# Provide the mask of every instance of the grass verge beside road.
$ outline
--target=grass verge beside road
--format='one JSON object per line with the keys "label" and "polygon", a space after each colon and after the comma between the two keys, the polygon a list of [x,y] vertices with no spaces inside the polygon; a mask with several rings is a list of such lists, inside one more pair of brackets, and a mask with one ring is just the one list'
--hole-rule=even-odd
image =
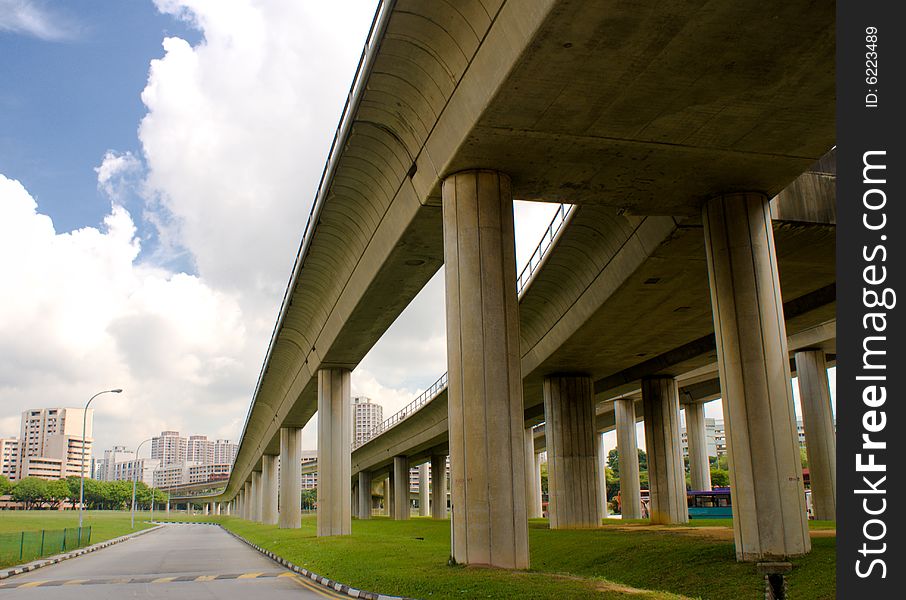
{"label": "grass verge beside road", "polygon": [[[530,522],[531,570],[513,572],[495,569],[446,565],[450,542],[450,522],[416,518],[406,521],[391,521],[381,517],[366,521],[354,520],[352,536],[316,538],[314,517],[304,517],[301,530],[283,530],[228,517],[198,517],[194,520],[218,520],[227,528],[258,545],[319,574],[361,589],[420,598],[556,598],[560,600],[584,598],[659,600],[682,598],[722,599],[762,597],[763,587],[754,565],[736,563],[732,535],[728,521],[694,524],[694,528],[670,527],[641,527],[649,523],[610,521],[599,530],[551,531],[545,519]],[[813,553],[796,561],[790,580],[790,595],[801,600],[821,600],[835,598],[835,540],[833,536],[813,537]]]}
{"label": "grass verge beside road", "polygon": [[[78,527],[78,511],[31,510],[27,511],[0,511],[0,534],[12,534],[23,531],[59,530]],[[151,524],[146,522],[148,517],[147,513],[136,513],[135,529],[130,528],[130,512],[118,511],[84,511],[83,527],[92,527],[90,542],[93,544],[151,527]],[[0,551],[0,567],[7,567],[18,563],[18,560],[5,559],[6,554]]]}

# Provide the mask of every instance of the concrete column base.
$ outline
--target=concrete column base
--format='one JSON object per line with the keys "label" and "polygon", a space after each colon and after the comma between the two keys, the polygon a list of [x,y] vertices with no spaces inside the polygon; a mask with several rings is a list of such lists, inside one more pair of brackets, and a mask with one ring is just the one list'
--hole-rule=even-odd
{"label": "concrete column base", "polygon": [[826,357],[821,349],[796,351],[795,356],[808,462],[813,510],[816,519],[827,520],[836,520],[836,443],[827,372]]}
{"label": "concrete column base", "polygon": [[251,488],[251,520],[255,522],[261,522],[262,508],[262,493],[263,489],[261,483],[261,472],[257,471],[252,471]]}
{"label": "concrete column base", "polygon": [[372,515],[372,473],[365,471],[358,472],[358,498],[357,515],[359,519],[370,519]]}
{"label": "concrete column base", "polygon": [[419,466],[419,516],[426,517],[430,515],[429,486],[429,465],[425,463],[420,465]]}
{"label": "concrete column base", "polygon": [[294,427],[283,427],[280,431],[280,475],[278,528],[301,528],[301,494],[302,486],[301,463],[301,436],[302,428]]}
{"label": "concrete column base", "polygon": [[445,260],[448,362],[449,436],[453,501],[453,558],[457,563],[490,565],[505,568],[529,568],[529,559],[524,460],[524,426],[515,261],[512,196],[509,177],[494,171],[474,171],[459,172],[444,179],[442,187]]}
{"label": "concrete column base", "polygon": [[713,198],[705,203],[702,214],[720,375],[733,501],[733,519],[737,559],[747,561],[782,559],[807,553],[811,547],[808,529],[797,431],[792,395],[783,306],[775,253],[769,199],[761,193],[735,193]]}
{"label": "concrete column base", "polygon": [[637,438],[635,406],[633,399],[616,399],[615,404],[615,413],[618,453],[618,462],[620,473],[620,493],[621,515],[622,519],[641,519],[641,504]]}
{"label": "concrete column base", "polygon": [[431,459],[431,510],[432,518],[437,519],[443,519],[447,518],[447,479],[446,456],[438,455],[434,455]]}
{"label": "concrete column base", "polygon": [[261,483],[262,487],[261,496],[262,500],[261,509],[261,519],[262,523],[270,525],[277,524],[278,518],[278,457],[271,455],[262,455],[262,476]]}
{"label": "concrete column base", "polygon": [[529,519],[541,517],[539,509],[540,505],[540,499],[535,497],[538,492],[535,485],[535,473],[534,428],[531,426],[525,428],[524,439],[525,462],[526,472],[526,498],[527,516]]}
{"label": "concrete column base", "polygon": [[654,377],[642,379],[642,391],[650,493],[650,519],[652,523],[663,524],[679,524],[688,522],[688,513],[686,496],[685,475],[679,431],[679,408],[678,389],[675,379],[671,377]]}
{"label": "concrete column base", "polygon": [[404,456],[395,456],[393,460],[393,500],[391,506],[391,517],[395,520],[405,520],[410,518],[410,494],[409,463],[408,458]]}
{"label": "concrete column base", "polygon": [[608,506],[607,489],[606,484],[607,452],[605,447],[603,434],[596,433],[596,451],[598,482],[600,506],[599,511],[602,519],[607,517],[609,512]]}
{"label": "concrete column base", "polygon": [[690,403],[682,405],[684,410],[687,436],[692,490],[699,491],[706,491],[711,490],[710,463],[707,448],[707,438],[704,405],[703,403]]}
{"label": "concrete column base", "polygon": [[317,514],[317,533],[318,537],[351,534],[351,504],[350,500],[352,415],[350,385],[350,371],[346,369],[319,369],[318,374],[318,460],[319,478],[317,492],[318,505]]}
{"label": "concrete column base", "polygon": [[550,529],[583,528],[592,528],[601,526],[599,487],[596,450],[595,409],[591,377],[585,376],[551,376],[544,379],[543,386],[545,417],[545,430],[548,459]]}

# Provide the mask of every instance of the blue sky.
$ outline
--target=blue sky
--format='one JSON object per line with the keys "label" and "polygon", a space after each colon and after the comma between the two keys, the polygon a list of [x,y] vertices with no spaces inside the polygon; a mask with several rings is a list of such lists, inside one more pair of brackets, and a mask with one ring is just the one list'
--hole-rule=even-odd
{"label": "blue sky", "polygon": [[[142,151],[135,132],[145,109],[139,96],[146,83],[150,59],[163,57],[162,38],[176,35],[197,44],[201,34],[174,16],[161,14],[149,0],[70,0],[66,2],[37,3],[58,25],[49,40],[27,32],[4,31],[0,25],[0,144],[0,172],[21,181],[39,203],[40,210],[53,218],[57,232],[98,225],[110,208],[110,200],[97,190],[96,168],[107,150],[128,151],[139,157]],[[0,10],[10,8],[0,2]]]}

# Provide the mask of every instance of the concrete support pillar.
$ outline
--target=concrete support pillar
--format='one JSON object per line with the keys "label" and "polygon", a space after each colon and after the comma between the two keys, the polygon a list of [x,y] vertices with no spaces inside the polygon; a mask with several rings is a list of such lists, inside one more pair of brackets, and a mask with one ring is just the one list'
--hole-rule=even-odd
{"label": "concrete support pillar", "polygon": [[166,507],[165,511],[168,516],[170,512],[170,503],[169,496],[166,503]]}
{"label": "concrete support pillar", "polygon": [[407,456],[395,456],[393,460],[393,478],[392,493],[393,499],[391,505],[391,518],[395,520],[404,520],[410,518],[410,493],[409,462]]}
{"label": "concrete support pillar", "polygon": [[536,453],[534,456],[534,496],[535,504],[529,509],[531,515],[536,515],[536,518],[541,518],[544,516],[543,505],[542,472],[541,474],[542,460],[542,453]]}
{"label": "concrete support pillar", "polygon": [[453,558],[457,563],[490,565],[505,568],[529,568],[529,558],[525,484],[524,429],[516,283],[512,195],[508,176],[492,171],[465,171],[447,177],[442,184],[446,292],[450,457],[452,474]]}
{"label": "concrete support pillar", "polygon": [[705,204],[702,213],[727,441],[737,559],[751,561],[781,559],[807,553],[811,547],[808,529],[782,302],[778,275],[768,197],[759,193],[735,193],[709,199]]}
{"label": "concrete support pillar", "polygon": [[679,400],[676,380],[672,377],[652,377],[642,379],[642,393],[649,480],[650,498],[649,512],[651,522],[659,524],[679,524],[688,522],[688,514],[685,481],[685,473],[679,429]]}
{"label": "concrete support pillar", "polygon": [[383,515],[392,518],[393,492],[393,483],[394,477],[391,469],[391,471],[383,482],[383,498],[384,504]]}
{"label": "concrete support pillar", "polygon": [[209,502],[208,504],[207,502],[203,504],[203,507],[202,512],[204,516],[210,515],[209,514]]}
{"label": "concrete support pillar", "polygon": [[419,516],[426,517],[430,515],[429,486],[429,466],[427,462],[419,466]]}
{"label": "concrete support pillar", "polygon": [[445,519],[447,516],[447,487],[446,456],[442,455],[432,455],[431,460],[431,516],[435,519]]}
{"label": "concrete support pillar", "polygon": [[836,520],[836,445],[835,432],[827,373],[826,357],[821,349],[810,349],[796,352],[795,357],[809,470],[812,501],[815,518],[825,520]]}
{"label": "concrete support pillar", "polygon": [[602,519],[608,517],[608,503],[606,481],[607,455],[607,450],[604,443],[604,435],[596,432],[596,456],[598,468],[597,472],[598,476],[599,500],[599,511]]}
{"label": "concrete support pillar", "polygon": [[278,518],[278,457],[274,455],[262,455],[261,496],[261,522],[268,525],[273,525],[277,524]]}
{"label": "concrete support pillar", "polygon": [[634,401],[630,398],[626,399],[622,398],[615,400],[615,416],[617,436],[618,458],[620,477],[620,490],[621,518],[626,519],[641,519],[641,507],[636,418]]}
{"label": "concrete support pillar", "polygon": [[586,376],[550,376],[544,378],[543,391],[545,418],[545,431],[548,459],[549,512],[551,529],[580,528],[593,528],[601,525],[599,490],[596,450],[595,411],[591,378]]}
{"label": "concrete support pillar", "polygon": [[531,519],[540,517],[536,509],[540,504],[536,497],[537,489],[536,491],[534,468],[535,468],[534,431],[532,425],[524,429],[524,443],[526,478],[526,496],[527,518]]}
{"label": "concrete support pillar", "polygon": [[351,454],[352,414],[350,390],[350,371],[346,369],[321,369],[318,373],[318,462],[319,478],[317,492],[318,505],[317,514],[317,536],[347,535],[351,533],[351,504],[349,500],[349,483],[351,479]]}
{"label": "concrete support pillar", "polygon": [[372,476],[371,472],[361,470],[358,474],[358,498],[357,515],[359,519],[370,519],[372,512],[372,498],[371,494],[372,488]]}
{"label": "concrete support pillar", "polygon": [[244,485],[243,494],[243,518],[247,520],[253,520],[253,515],[252,511],[253,507],[253,500],[251,492],[251,488],[252,486],[251,481],[246,481]]}
{"label": "concrete support pillar", "polygon": [[301,440],[302,428],[294,427],[283,427],[280,431],[280,477],[278,527],[283,528],[301,528],[301,496],[302,486],[301,463]]}
{"label": "concrete support pillar", "polygon": [[710,464],[707,448],[707,439],[704,403],[688,403],[683,405],[685,418],[692,490],[701,491],[711,490]]}
{"label": "concrete support pillar", "polygon": [[261,472],[257,471],[252,471],[251,491],[252,503],[251,502],[252,513],[251,520],[261,523],[262,519],[262,505],[263,489]]}

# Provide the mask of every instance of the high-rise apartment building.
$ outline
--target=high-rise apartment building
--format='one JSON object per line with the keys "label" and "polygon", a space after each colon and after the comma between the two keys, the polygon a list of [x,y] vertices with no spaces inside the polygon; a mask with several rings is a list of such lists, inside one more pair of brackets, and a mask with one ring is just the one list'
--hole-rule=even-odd
{"label": "high-rise apartment building", "polygon": [[[708,456],[715,457],[719,455],[716,434],[716,427],[717,421],[712,418],[705,418],[705,437]],[[688,446],[688,439],[686,427],[680,427],[681,445],[684,458],[689,455]],[[722,430],[722,421],[721,428]]]}
{"label": "high-rise apartment building", "polygon": [[[32,476],[49,479],[62,478],[82,473],[86,477],[90,475],[93,409],[88,410],[77,408],[45,408],[25,410],[22,414],[19,442],[19,457],[17,479]],[[84,445],[82,437],[83,418],[85,418]]]}
{"label": "high-rise apartment building", "polygon": [[180,436],[178,431],[163,431],[160,436],[152,437],[151,458],[159,460],[162,467],[183,463],[187,460],[188,448],[188,440],[184,437]]}
{"label": "high-rise apartment building", "polygon": [[188,437],[186,460],[203,464],[212,464],[214,461],[215,443],[207,439],[206,435],[192,435]]}
{"label": "high-rise apartment building", "polygon": [[214,449],[213,464],[233,464],[238,453],[238,444],[232,443],[228,440],[222,439],[218,439],[214,444]]}
{"label": "high-rise apartment building", "polygon": [[318,484],[318,474],[317,470],[305,469],[304,468],[308,464],[317,462],[317,450],[303,450],[301,456],[301,462],[303,469],[302,478],[302,490],[309,490],[316,489]]}
{"label": "high-rise apartment building", "polygon": [[133,453],[133,458],[115,463],[111,475],[110,481],[132,481],[134,477],[137,481],[141,481],[150,486],[153,484],[154,472],[160,465],[159,460],[142,458],[135,459]]}
{"label": "high-rise apartment building", "polygon": [[357,446],[371,439],[373,429],[382,423],[383,419],[383,407],[373,402],[368,397],[360,396],[352,398],[353,410],[353,444]]}
{"label": "high-rise apartment building", "polygon": [[0,474],[11,480],[18,479],[20,456],[20,444],[18,438],[0,438]]}
{"label": "high-rise apartment building", "polygon": [[116,480],[115,473],[117,463],[128,461],[132,461],[136,458],[133,450],[127,450],[125,446],[114,446],[114,448],[105,450],[100,469],[97,478],[106,481],[112,481]]}

